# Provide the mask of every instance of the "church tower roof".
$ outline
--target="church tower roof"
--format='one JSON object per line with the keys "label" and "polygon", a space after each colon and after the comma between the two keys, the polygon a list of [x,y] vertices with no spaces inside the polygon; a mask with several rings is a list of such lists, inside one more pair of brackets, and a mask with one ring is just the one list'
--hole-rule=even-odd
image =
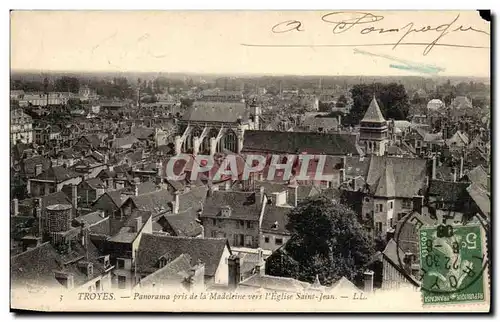
{"label": "church tower roof", "polygon": [[381,112],[378,104],[376,100],[375,96],[374,96],[363,118],[361,122],[386,122],[386,121]]}

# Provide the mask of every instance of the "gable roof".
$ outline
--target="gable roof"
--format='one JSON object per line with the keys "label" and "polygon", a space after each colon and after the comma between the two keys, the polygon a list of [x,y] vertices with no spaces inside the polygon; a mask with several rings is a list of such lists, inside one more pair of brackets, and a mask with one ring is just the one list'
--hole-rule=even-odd
{"label": "gable roof", "polygon": [[36,175],[35,179],[42,180],[48,180],[57,182],[61,182],[67,180],[78,177],[81,175],[71,170],[61,166],[57,166],[55,167],[51,167],[37,176]]}
{"label": "gable roof", "polygon": [[54,287],[55,286],[61,286],[54,277],[54,271],[60,270],[62,267],[59,259],[59,255],[49,242],[47,242],[37,247],[12,257],[10,263],[10,274],[12,285],[21,285],[19,284],[29,285],[34,284]]}
{"label": "gable roof", "polygon": [[293,209],[286,207],[279,207],[272,205],[267,205],[263,217],[261,227],[261,232],[266,232],[278,234],[288,234],[290,233],[286,230],[286,226],[288,222],[288,213]]}
{"label": "gable roof", "polygon": [[161,256],[165,256],[174,259],[183,254],[189,255],[194,263],[200,261],[205,264],[205,276],[215,276],[216,272],[226,246],[230,249],[226,239],[222,238],[199,238],[177,237],[158,235],[143,233],[140,242],[138,249],[137,264],[138,271],[142,273],[152,273],[158,269],[157,262]]}
{"label": "gable roof", "polygon": [[169,214],[161,216],[165,220],[175,233],[176,236],[191,237],[196,237],[202,233],[202,226],[197,222],[197,218],[198,214],[197,210],[191,208],[183,212],[179,212],[178,214]]}
{"label": "gable roof", "polygon": [[364,116],[361,122],[386,122],[386,121],[382,114],[380,110],[380,108],[376,100],[375,96],[374,96],[367,110],[366,111]]}
{"label": "gable roof", "polygon": [[213,218],[222,218],[221,213],[222,207],[229,206],[231,210],[230,213],[230,219],[243,220],[259,220],[261,209],[256,203],[255,200],[256,195],[255,192],[225,191],[213,191],[211,196],[207,200],[203,209],[203,211],[200,217]]}
{"label": "gable roof", "polygon": [[405,255],[404,251],[399,248],[393,238],[387,243],[386,247],[382,253],[384,259],[385,259],[405,277],[407,281],[416,286],[419,286],[419,283],[402,268],[399,263],[399,259],[403,260]]}
{"label": "gable roof", "polygon": [[245,103],[241,102],[221,102],[199,101],[195,101],[192,106],[187,109],[182,118],[185,121],[195,121],[218,122],[234,123],[238,121],[238,118],[245,120],[249,119],[250,113]]}
{"label": "gable roof", "polygon": [[140,280],[140,287],[146,287],[169,284],[172,283],[178,283],[182,282],[185,278],[187,273],[191,267],[191,259],[189,255],[185,254],[181,254],[176,258],[163,267],[148,275]]}
{"label": "gable roof", "polygon": [[84,182],[88,184],[92,189],[97,189],[106,187],[104,185],[104,184],[100,178],[90,178],[92,179],[88,179],[85,181]]}
{"label": "gable roof", "polygon": [[[422,159],[379,156],[371,156],[366,183],[371,187],[378,187],[381,177],[385,176],[384,182],[394,182],[394,187],[389,186],[381,187],[381,192],[394,192],[394,197],[411,198],[418,194],[419,190],[424,187],[427,168],[426,160]],[[390,170],[388,171],[385,169],[392,166],[392,175]],[[371,190],[374,192],[377,190]]]}
{"label": "gable roof", "polygon": [[465,201],[467,198],[467,189],[470,183],[466,182],[458,182],[438,180],[431,180],[429,185],[428,194],[436,197],[440,200],[446,202],[456,202]]}
{"label": "gable roof", "polygon": [[247,287],[251,287],[260,288],[277,291],[285,291],[289,292],[294,291],[304,291],[311,284],[287,277],[274,276],[266,275],[254,274],[240,283],[240,285]]}
{"label": "gable roof", "polygon": [[261,151],[264,152],[290,153],[291,154],[304,152],[317,154],[336,155],[360,155],[361,153],[356,141],[356,136],[351,134],[337,133],[296,132],[263,131],[255,130],[246,130],[244,134],[243,152]]}
{"label": "gable roof", "polygon": [[476,183],[472,183],[467,189],[467,191],[469,195],[476,204],[484,216],[488,219],[489,219],[491,212],[491,205],[490,194],[480,185]]}
{"label": "gable roof", "polygon": [[129,198],[135,205],[139,210],[150,211],[155,214],[166,211],[171,210],[171,202],[174,200],[172,194],[167,189],[163,189],[157,191],[136,196],[133,196]]}
{"label": "gable roof", "polygon": [[135,136],[129,135],[128,136],[117,138],[114,139],[112,143],[112,148],[122,148],[128,145],[131,145],[139,141],[134,137]]}
{"label": "gable roof", "polygon": [[392,163],[389,162],[383,170],[383,171],[376,183],[375,194],[377,196],[392,197],[396,195],[395,190],[395,182]]}
{"label": "gable roof", "polygon": [[488,187],[488,181],[490,180],[488,174],[484,168],[480,165],[474,168],[467,173],[466,176],[470,182],[475,183],[481,185],[485,188]]}

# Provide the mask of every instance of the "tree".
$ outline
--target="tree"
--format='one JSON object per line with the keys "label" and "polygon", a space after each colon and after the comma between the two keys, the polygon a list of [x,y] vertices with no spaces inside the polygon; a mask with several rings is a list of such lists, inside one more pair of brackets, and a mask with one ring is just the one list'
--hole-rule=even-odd
{"label": "tree", "polygon": [[357,125],[362,119],[368,107],[374,96],[375,96],[384,117],[387,119],[403,120],[407,118],[409,111],[409,100],[404,85],[393,83],[386,84],[378,83],[372,84],[360,84],[354,85],[351,89],[351,93],[353,101],[353,105],[348,115],[343,119],[346,125]]}
{"label": "tree", "polygon": [[362,274],[374,252],[374,246],[373,241],[357,219],[357,215],[350,209],[343,205],[334,203],[325,196],[318,196],[302,202],[289,213],[287,229],[292,235],[291,239],[278,251],[272,254],[267,261],[266,268],[268,274],[295,278],[304,281],[313,282],[317,274],[323,285],[331,285],[342,277],[355,281],[362,278]]}
{"label": "tree", "polygon": [[336,103],[336,107],[339,108],[341,108],[346,107],[347,103],[347,100],[344,94],[340,95]]}
{"label": "tree", "polygon": [[78,78],[72,77],[63,76],[55,81],[55,90],[59,92],[67,92],[78,93],[80,86],[80,82]]}

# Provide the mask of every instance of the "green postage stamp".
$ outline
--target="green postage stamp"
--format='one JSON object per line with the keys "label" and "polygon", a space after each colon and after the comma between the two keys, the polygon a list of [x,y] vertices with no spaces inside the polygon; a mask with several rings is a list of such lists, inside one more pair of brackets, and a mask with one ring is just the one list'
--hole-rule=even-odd
{"label": "green postage stamp", "polygon": [[483,235],[481,225],[439,225],[432,227],[422,227],[419,232],[421,287],[424,305],[439,304],[481,302],[485,300],[485,273],[487,266],[487,255],[484,245],[485,239]]}

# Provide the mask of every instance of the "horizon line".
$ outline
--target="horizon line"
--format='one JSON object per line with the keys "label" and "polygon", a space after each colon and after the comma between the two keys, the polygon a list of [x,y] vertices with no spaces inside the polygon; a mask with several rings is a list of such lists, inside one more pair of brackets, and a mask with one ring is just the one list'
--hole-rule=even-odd
{"label": "horizon line", "polygon": [[206,75],[207,76],[238,76],[261,77],[284,77],[288,76],[301,77],[410,77],[433,78],[461,78],[465,77],[470,78],[486,78],[491,81],[491,75],[485,75],[481,76],[475,75],[417,75],[377,74],[368,75],[350,74],[301,74],[265,73],[243,72],[205,72],[183,71],[150,71],[130,70],[126,71],[106,70],[95,70],[91,71],[85,70],[46,70],[24,69],[15,69],[9,68],[10,76],[15,73],[28,73],[39,74],[62,73],[70,73],[97,74],[101,73],[120,74],[134,73],[153,74],[194,74],[198,76]]}

